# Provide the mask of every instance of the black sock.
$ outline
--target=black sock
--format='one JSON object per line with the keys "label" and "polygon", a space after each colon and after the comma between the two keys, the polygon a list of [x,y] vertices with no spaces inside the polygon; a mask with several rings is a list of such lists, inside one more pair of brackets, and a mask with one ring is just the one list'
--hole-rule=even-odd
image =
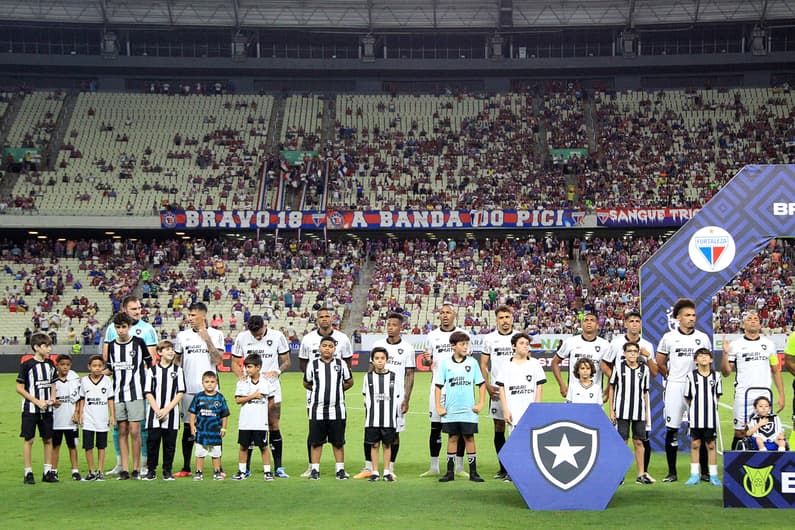
{"label": "black sock", "polygon": [[707,448],[706,443],[702,443],[700,447],[699,454],[699,459],[701,471],[701,475],[709,475],[708,460],[708,452]]}
{"label": "black sock", "polygon": [[307,451],[308,461],[311,465],[311,445],[309,440],[307,437],[306,447],[307,445]]}
{"label": "black sock", "polygon": [[391,451],[390,462],[393,463],[396,461],[397,455],[399,451],[400,445],[399,443],[395,443],[391,445]]}
{"label": "black sock", "polygon": [[465,442],[463,438],[463,436],[461,436],[458,440],[456,455],[462,458],[464,457],[465,453]]}
{"label": "black sock", "polygon": [[651,454],[651,447],[649,439],[643,441],[644,451],[644,468],[648,473],[649,469],[649,466]]}
{"label": "black sock", "polygon": [[250,445],[247,451],[246,468],[247,472],[250,472],[251,460],[253,451],[251,446]]}
{"label": "black sock", "polygon": [[282,467],[282,461],[283,441],[282,436],[280,430],[275,430],[270,433],[270,446],[272,454],[274,467],[278,469]]}
{"label": "black sock", "polygon": [[431,457],[439,457],[441,450],[442,444],[441,431],[442,429],[441,422],[432,422],[431,427],[429,439],[429,448]]}
{"label": "black sock", "polygon": [[454,475],[455,465],[455,453],[447,453],[447,474],[450,475]]}
{"label": "black sock", "polygon": [[665,438],[665,449],[669,475],[676,475],[676,463],[678,447],[677,433],[677,429],[667,428]]}
{"label": "black sock", "polygon": [[476,461],[476,453],[468,453],[467,455],[467,459],[469,466],[470,474],[473,475],[477,474]]}
{"label": "black sock", "polygon": [[185,424],[183,427],[183,434],[181,442],[184,464],[182,470],[187,472],[191,472],[191,456],[194,444],[194,438],[191,432],[189,424]]}
{"label": "black sock", "polygon": [[365,442],[363,444],[365,462],[371,462],[372,456],[372,444]]}
{"label": "black sock", "polygon": [[[506,442],[505,434],[504,430],[503,432],[495,431],[494,434],[494,444],[495,450],[498,456],[500,451]],[[505,472],[505,469],[501,461],[499,462],[500,468],[500,472]]]}

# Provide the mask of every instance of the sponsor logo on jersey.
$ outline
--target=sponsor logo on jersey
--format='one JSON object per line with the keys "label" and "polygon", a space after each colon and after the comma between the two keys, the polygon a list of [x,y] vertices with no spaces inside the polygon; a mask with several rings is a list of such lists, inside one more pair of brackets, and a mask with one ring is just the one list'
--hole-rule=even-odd
{"label": "sponsor logo on jersey", "polygon": [[534,461],[544,477],[552,484],[565,491],[570,489],[585,480],[594,467],[599,448],[598,437],[598,431],[570,421],[559,421],[531,431],[531,447]]}
{"label": "sponsor logo on jersey", "polygon": [[735,258],[735,243],[731,234],[721,227],[713,226],[707,226],[696,231],[690,239],[688,250],[691,261],[701,270],[707,272],[718,272],[728,267]]}

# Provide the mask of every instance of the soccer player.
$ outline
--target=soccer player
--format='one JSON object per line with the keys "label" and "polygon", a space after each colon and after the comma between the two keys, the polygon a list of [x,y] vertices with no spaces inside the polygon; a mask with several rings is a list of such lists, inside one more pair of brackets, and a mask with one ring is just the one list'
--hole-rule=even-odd
{"label": "soccer player", "polygon": [[[268,400],[268,426],[270,441],[270,447],[273,457],[276,478],[289,478],[282,465],[283,441],[280,429],[280,424],[282,393],[280,381],[280,375],[290,368],[289,346],[284,333],[267,327],[266,321],[262,316],[252,315],[247,322],[247,329],[237,335],[232,350],[232,370],[237,376],[239,380],[244,381],[247,377],[241,368],[243,360],[252,354],[260,355],[262,376],[271,383],[272,399]],[[250,450],[248,460],[250,466]]]}
{"label": "soccer player", "polygon": [[[109,429],[115,424],[113,383],[110,377],[105,374],[106,364],[101,355],[90,356],[88,365],[89,375],[82,377],[80,395],[82,402],[80,407],[83,432],[83,441],[82,446],[85,451],[88,472],[83,481],[104,481],[103,469]],[[97,465],[95,466],[93,450],[96,446],[97,452]]]}
{"label": "soccer player", "polygon": [[760,451],[776,450],[781,451],[786,451],[786,442],[781,422],[777,415],[772,413],[770,400],[765,396],[760,396],[753,402],[754,414],[748,423],[747,435],[751,437]]}
{"label": "soccer player", "polygon": [[[140,429],[141,423],[145,418],[145,401],[143,389],[147,369],[152,363],[152,358],[144,340],[129,333],[134,320],[127,313],[118,312],[111,319],[117,335],[113,342],[107,344],[107,355],[105,359],[109,372],[113,374],[114,390],[115,416],[119,426],[119,435],[121,458],[121,469],[118,480],[138,479],[139,475],[142,439]],[[130,448],[131,439],[133,467],[132,475],[128,472]]]}
{"label": "soccer player", "polygon": [[[157,332],[149,323],[141,319],[142,307],[140,300],[135,295],[130,295],[123,298],[120,305],[120,311],[130,316],[133,321],[130,331],[131,335],[143,339],[153,360],[155,353],[155,348],[158,342]],[[117,460],[114,468],[108,471],[107,475],[115,475],[122,471],[118,423],[113,432],[113,443]],[[108,345],[116,340],[117,336],[115,328],[111,323],[106,329],[103,344],[102,354],[104,359],[108,359]],[[147,449],[146,445],[147,434],[144,422],[140,422],[141,450],[141,468],[147,468]]]}
{"label": "soccer player", "polygon": [[396,434],[396,426],[400,400],[400,388],[397,384],[397,374],[386,367],[389,354],[386,348],[379,346],[374,346],[371,352],[372,371],[366,374],[363,380],[362,392],[365,397],[365,443],[371,447],[371,453],[370,460],[372,468],[371,473],[368,479],[371,483],[380,479],[378,465],[379,443],[383,448],[383,459],[384,481],[393,482],[395,478],[389,466],[390,455]]}
{"label": "soccer player", "polygon": [[[484,482],[477,472],[476,459],[476,449],[474,436],[478,431],[478,414],[484,405],[486,390],[484,385],[485,381],[479,369],[478,363],[469,355],[469,336],[464,332],[453,332],[449,339],[452,349],[452,356],[442,361],[434,376],[435,391],[434,396],[437,413],[441,419],[443,431],[448,434],[447,457],[447,473],[438,479],[441,483],[455,480],[455,459],[459,437],[464,439],[470,471],[469,480],[475,482]],[[477,403],[475,401],[474,392],[476,385],[480,391]],[[444,388],[444,405],[441,397]]]}
{"label": "soccer player", "polygon": [[595,366],[592,360],[586,357],[582,357],[575,362],[571,374],[573,378],[569,380],[569,397],[566,401],[569,403],[591,403],[603,405],[603,394],[601,386],[595,383],[593,379],[593,375],[595,371]]}
{"label": "soccer player", "polygon": [[344,470],[344,452],[346,421],[346,414],[344,392],[353,386],[353,380],[348,364],[335,356],[336,342],[331,336],[325,336],[320,339],[319,349],[320,357],[308,363],[303,380],[304,387],[310,392],[309,401],[309,442],[311,446],[310,480],[320,480],[320,461],[323,445],[328,441],[332,446],[335,459],[335,476],[337,480],[346,480],[350,477]]}
{"label": "soccer player", "polygon": [[[658,344],[656,358],[659,372],[666,381],[664,397],[664,408],[666,429],[665,446],[668,473],[663,482],[677,482],[676,464],[678,445],[678,432],[687,409],[685,397],[687,389],[687,377],[695,368],[694,355],[697,350],[703,348],[711,350],[711,342],[709,336],[695,328],[696,318],[695,301],[681,297],[674,305],[672,313],[678,324],[678,328],[665,333]],[[700,459],[705,466],[706,455]]]}
{"label": "soccer player", "polygon": [[743,337],[730,343],[724,339],[720,370],[723,376],[727,377],[736,369],[733,415],[734,435],[731,448],[735,451],[738,443],[746,436],[747,420],[754,413],[752,404],[757,397],[767,394],[765,390],[747,390],[752,387],[772,389],[771,383],[775,383],[778,394],[776,405],[777,412],[781,411],[785,404],[785,393],[775,345],[772,341],[761,335],[761,320],[756,312],[748,312],[743,319]]}
{"label": "soccer player", "polygon": [[593,379],[596,384],[602,387],[602,373],[599,368],[601,360],[607,353],[611,344],[605,339],[598,336],[598,321],[596,315],[592,313],[585,313],[582,322],[582,333],[568,338],[562,342],[556,354],[552,359],[551,366],[553,374],[559,386],[562,397],[570,402],[569,388],[568,383],[563,381],[561,374],[560,365],[564,359],[569,359],[569,372],[568,381],[572,379],[572,369],[577,360],[584,357],[590,358],[594,362],[595,371]]}
{"label": "soccer player", "polygon": [[646,474],[643,442],[647,436],[646,425],[650,409],[649,404],[649,371],[645,363],[639,363],[640,349],[635,342],[625,342],[622,349],[624,359],[618,363],[609,380],[609,390],[608,394],[610,419],[615,424],[620,435],[625,442],[629,439],[631,427],[637,470],[636,484],[653,484]]}
{"label": "soccer player", "polygon": [[[331,310],[326,307],[322,307],[317,310],[316,317],[317,329],[306,334],[302,339],[299,351],[299,365],[302,373],[305,373],[310,362],[320,358],[320,344],[322,339],[326,337],[333,338],[336,344],[335,357],[344,361],[350,371],[352,360],[353,350],[349,337],[339,330],[334,329]],[[311,477],[311,443],[307,437],[307,451],[310,464],[306,471],[300,475],[304,478]],[[309,406],[310,392],[307,392],[307,406]]]}
{"label": "soccer player", "polygon": [[35,484],[32,468],[32,448],[37,428],[43,443],[43,482],[53,483],[58,481],[57,475],[52,472],[51,465],[53,426],[53,414],[52,410],[54,399],[57,394],[55,383],[56,377],[56,369],[49,357],[52,346],[51,338],[46,333],[34,333],[29,340],[34,356],[22,363],[16,381],[16,392],[23,397],[21,429],[20,435],[23,439],[24,477],[23,484]]}
{"label": "soccer player", "polygon": [[[395,386],[398,403],[396,430],[395,436],[390,448],[388,469],[391,477],[395,479],[394,466],[399,449],[400,433],[406,429],[406,418],[413,388],[416,363],[413,345],[402,339],[401,332],[403,327],[404,319],[402,314],[394,312],[388,315],[386,323],[387,338],[374,342],[373,347],[384,348],[388,353],[386,363],[388,369],[396,374]],[[352,478],[369,478],[372,468],[370,457],[372,450],[371,445],[365,439],[365,469]]]}
{"label": "soccer player", "polygon": [[717,411],[718,401],[722,393],[721,379],[712,368],[712,351],[708,348],[698,348],[695,353],[695,359],[696,369],[687,374],[685,398],[689,407],[689,420],[691,440],[691,473],[686,485],[692,486],[700,483],[700,447],[705,444],[707,448],[709,467],[709,482],[715,486],[723,485],[718,477],[716,450],[715,446],[717,423]]}
{"label": "soccer player", "polygon": [[191,476],[191,468],[190,461],[195,439],[189,427],[189,410],[194,397],[204,389],[204,374],[209,371],[215,373],[217,369],[217,364],[221,362],[224,350],[224,337],[221,331],[207,326],[207,306],[201,302],[197,302],[190,305],[188,309],[188,328],[178,333],[175,343],[176,363],[183,368],[186,387],[186,392],[180,405],[180,411],[184,426],[182,438],[183,468],[173,476],[177,478]]}
{"label": "soccer player", "polygon": [[227,424],[230,413],[225,397],[218,391],[218,377],[216,372],[209,370],[202,374],[202,391],[193,396],[189,410],[189,423],[190,431],[196,442],[196,470],[192,480],[199,481],[203,480],[203,469],[205,457],[209,455],[212,459],[214,480],[224,480],[221,470],[221,459],[222,453],[221,442],[227,431]]}
{"label": "soccer player", "polygon": [[[451,357],[452,351],[450,337],[455,331],[466,333],[463,329],[455,325],[456,311],[452,303],[446,301],[441,304],[439,312],[439,326],[427,334],[428,345],[423,354],[422,364],[432,369],[432,380],[429,390],[429,409],[431,425],[429,439],[430,469],[419,476],[423,477],[440,475],[439,463],[439,456],[442,445],[442,422],[437,410],[435,400],[435,391],[436,387],[434,381],[441,362]],[[467,476],[463,469],[463,460],[464,452],[463,439],[456,452],[456,472]]]}
{"label": "soccer player", "polygon": [[149,434],[147,442],[148,446],[149,464],[147,473],[143,480],[155,480],[161,442],[162,440],[163,454],[162,476],[165,481],[173,481],[172,469],[180,420],[178,405],[186,392],[183,369],[174,363],[175,354],[172,342],[165,340],[158,343],[156,350],[160,357],[159,363],[147,371],[144,392],[150,406],[146,423]]}
{"label": "soccer player", "polygon": [[[497,381],[502,381],[502,371],[509,365],[514,354],[513,340],[514,334],[514,320],[513,309],[506,305],[501,305],[495,310],[496,320],[496,329],[484,336],[480,362],[481,373],[487,382],[486,387],[490,400],[489,410],[494,424],[494,447],[497,455],[506,442],[505,432],[506,422],[503,413],[503,403],[501,399],[501,391]],[[500,460],[498,472],[494,475],[494,479],[506,479],[507,473]],[[528,342],[528,356],[529,354],[529,340]]]}
{"label": "soccer player", "polygon": [[[630,310],[624,314],[625,333],[614,337],[610,344],[610,348],[603,358],[600,364],[601,370],[609,380],[614,366],[623,359],[623,348],[626,343],[631,342],[637,344],[640,350],[639,361],[647,364],[650,377],[656,377],[658,371],[655,359],[653,345],[641,336],[642,322],[640,313],[635,310]],[[651,430],[651,413],[646,416],[647,435],[643,441],[644,451],[644,461],[645,477],[653,483],[657,481],[648,473],[651,454],[651,447],[649,439],[649,434]]]}
{"label": "soccer player", "polygon": [[67,354],[60,354],[56,359],[57,378],[55,383],[56,389],[53,417],[54,427],[52,454],[52,470],[57,478],[60,447],[63,439],[66,442],[72,468],[72,479],[79,482],[81,478],[78,467],[78,459],[76,443],[78,439],[78,426],[80,415],[79,405],[80,401],[80,376],[72,370],[72,358]]}
{"label": "soccer player", "polygon": [[273,481],[274,477],[271,470],[270,457],[268,450],[268,422],[269,402],[273,401],[273,388],[271,382],[262,372],[262,359],[259,354],[253,353],[247,355],[244,361],[245,370],[247,375],[246,379],[237,381],[235,393],[235,400],[237,404],[241,405],[238,430],[239,457],[238,464],[238,472],[232,476],[232,480],[244,480],[249,477],[250,455],[250,450],[252,446],[259,448],[263,464],[264,481]]}

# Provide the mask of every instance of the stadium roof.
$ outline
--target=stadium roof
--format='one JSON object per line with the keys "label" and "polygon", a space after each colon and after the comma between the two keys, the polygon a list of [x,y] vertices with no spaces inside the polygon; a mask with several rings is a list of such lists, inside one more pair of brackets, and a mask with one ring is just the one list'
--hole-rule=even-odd
{"label": "stadium roof", "polygon": [[606,26],[639,27],[652,25],[739,22],[764,22],[795,19],[795,0],[447,0],[402,0],[395,2],[380,0],[277,0],[271,1],[235,0],[0,0],[0,19],[10,22],[37,22],[81,24],[102,24],[108,26],[209,26],[239,28],[271,28],[324,29],[367,31],[392,31],[421,29],[500,29],[504,31],[524,31],[536,29],[584,26]]}

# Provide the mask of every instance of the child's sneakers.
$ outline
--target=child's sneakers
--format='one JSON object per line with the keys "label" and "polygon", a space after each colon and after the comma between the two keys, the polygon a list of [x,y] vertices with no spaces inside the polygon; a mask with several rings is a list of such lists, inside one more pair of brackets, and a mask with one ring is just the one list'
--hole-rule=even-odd
{"label": "child's sneakers", "polygon": [[315,469],[310,469],[309,472],[309,477],[308,475],[309,480],[320,480],[320,474],[319,470]]}
{"label": "child's sneakers", "polygon": [[643,485],[652,484],[652,481],[644,474],[637,477],[635,483]]}
{"label": "child's sneakers", "polygon": [[175,479],[171,472],[164,471],[163,473],[163,477],[162,477],[164,481],[174,481]]}
{"label": "child's sneakers", "polygon": [[265,471],[264,474],[264,480],[267,481],[272,481],[274,480],[274,476],[272,472],[270,471]]}
{"label": "child's sneakers", "polygon": [[239,471],[232,475],[231,479],[235,481],[240,481],[245,480],[247,479],[249,475],[244,471]]}
{"label": "child's sneakers", "polygon": [[711,485],[720,487],[721,485],[722,487],[722,483],[717,475],[710,475],[710,479],[709,481]]}
{"label": "child's sneakers", "polygon": [[82,478],[79,472],[76,471],[72,473],[72,480],[75,481],[81,481],[82,479]]}
{"label": "child's sneakers", "polygon": [[384,481],[389,482],[394,482],[396,477],[393,473],[388,472],[384,474],[383,479]]}
{"label": "child's sneakers", "polygon": [[278,467],[280,468],[277,468],[274,474],[275,477],[285,479],[290,478],[289,476],[282,467]]}
{"label": "child's sneakers", "polygon": [[144,476],[143,474],[142,480],[147,481],[151,481],[156,480],[156,472],[153,470],[149,470]]}
{"label": "child's sneakers", "polygon": [[347,473],[346,473],[344,469],[341,469],[336,472],[335,477],[338,480],[348,480],[351,476]]}
{"label": "child's sneakers", "polygon": [[370,472],[370,474],[368,478],[367,477],[368,482],[376,482],[380,480],[380,477],[378,473]]}
{"label": "child's sneakers", "polygon": [[697,474],[691,474],[689,478],[686,482],[686,486],[691,486],[698,485],[700,481],[700,476]]}
{"label": "child's sneakers", "polygon": [[191,475],[191,471],[181,470],[174,474],[173,475],[174,478],[179,478],[190,477]]}
{"label": "child's sneakers", "polygon": [[25,474],[23,481],[24,484],[35,484],[35,480],[34,476],[32,472],[29,472]]}
{"label": "child's sneakers", "polygon": [[193,476],[193,480],[196,481],[202,481],[203,479],[203,475],[202,471],[198,471],[198,469]]}
{"label": "child's sneakers", "polygon": [[95,481],[101,482],[99,481],[105,481],[105,477],[102,471],[97,471],[95,479]]}
{"label": "child's sneakers", "polygon": [[223,472],[222,472],[219,470],[213,472],[213,480],[219,481],[224,479],[225,478]]}
{"label": "child's sneakers", "polygon": [[42,481],[46,483],[55,483],[59,482],[59,480],[56,472],[55,472],[51,470],[49,471],[43,475]]}
{"label": "child's sneakers", "polygon": [[130,475],[128,471],[124,470],[123,470],[118,473],[117,481],[118,480],[130,480]]}

